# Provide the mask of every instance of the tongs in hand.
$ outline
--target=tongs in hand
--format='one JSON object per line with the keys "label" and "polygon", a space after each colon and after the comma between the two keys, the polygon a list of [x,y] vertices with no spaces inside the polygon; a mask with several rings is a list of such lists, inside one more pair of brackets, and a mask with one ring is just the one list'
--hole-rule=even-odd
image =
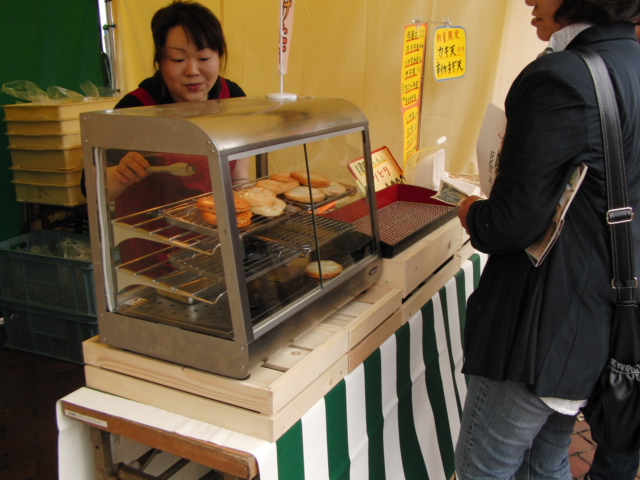
{"label": "tongs in hand", "polygon": [[196,167],[189,163],[180,162],[174,164],[163,166],[152,166],[147,168],[146,171],[149,173],[169,173],[173,175],[180,176],[188,176],[192,175],[196,173]]}

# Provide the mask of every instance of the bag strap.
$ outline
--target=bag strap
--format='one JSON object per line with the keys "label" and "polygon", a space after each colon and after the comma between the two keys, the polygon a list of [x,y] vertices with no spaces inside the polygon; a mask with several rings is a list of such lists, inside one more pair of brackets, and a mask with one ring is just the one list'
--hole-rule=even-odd
{"label": "bag strap", "polygon": [[610,229],[613,266],[613,274],[612,287],[616,289],[618,302],[635,302],[635,294],[637,283],[634,272],[634,265],[633,242],[631,228],[631,222],[633,218],[633,210],[629,205],[627,190],[628,183],[626,176],[619,115],[615,93],[606,65],[600,56],[594,51],[586,47],[581,47],[575,50],[586,63],[593,78],[600,112],[606,175],[608,208],[606,219]]}

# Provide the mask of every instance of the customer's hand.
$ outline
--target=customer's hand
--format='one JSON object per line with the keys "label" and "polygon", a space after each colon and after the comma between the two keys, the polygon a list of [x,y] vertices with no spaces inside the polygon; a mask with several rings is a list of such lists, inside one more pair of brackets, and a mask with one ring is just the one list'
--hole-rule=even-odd
{"label": "customer's hand", "polygon": [[461,202],[461,207],[458,212],[458,216],[461,222],[461,223],[467,234],[469,233],[467,222],[467,217],[469,209],[473,203],[479,200],[482,200],[481,197],[475,196],[470,196]]}

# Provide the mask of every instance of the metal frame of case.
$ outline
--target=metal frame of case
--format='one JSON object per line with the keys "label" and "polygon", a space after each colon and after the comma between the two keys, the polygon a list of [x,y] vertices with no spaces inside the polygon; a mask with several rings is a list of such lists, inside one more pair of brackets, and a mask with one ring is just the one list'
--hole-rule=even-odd
{"label": "metal frame of case", "polygon": [[[381,257],[371,163],[371,152],[367,119],[357,107],[345,100],[307,98],[284,102],[254,97],[105,111],[81,114],[82,140],[84,151],[88,206],[97,294],[98,317],[101,340],[108,344],[150,356],[236,378],[244,378],[274,350],[290,342],[294,337],[318,322],[379,279],[381,271]],[[330,282],[325,282],[298,300],[276,312],[254,327],[252,323],[242,259],[242,247],[235,217],[231,175],[228,162],[255,154],[258,174],[266,173],[268,152],[347,134],[361,132],[367,172],[367,193],[375,251],[357,265]],[[105,149],[161,152],[208,157],[212,185],[216,198],[219,224],[218,231],[233,330],[233,339],[225,338],[154,322],[113,312],[115,295],[113,290],[112,249],[117,237],[136,236],[137,232],[123,233],[110,222],[104,174],[99,174],[106,166]]]}

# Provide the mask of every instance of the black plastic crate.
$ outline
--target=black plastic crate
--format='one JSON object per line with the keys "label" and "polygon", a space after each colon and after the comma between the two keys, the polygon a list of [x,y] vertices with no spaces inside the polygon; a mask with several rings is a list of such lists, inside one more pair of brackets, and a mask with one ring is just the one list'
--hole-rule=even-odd
{"label": "black plastic crate", "polygon": [[34,252],[34,247],[42,251],[57,253],[59,243],[66,238],[89,243],[89,236],[57,231],[41,230],[19,236],[0,243],[0,300],[49,308],[79,314],[96,315],[93,265],[91,261],[67,258]]}
{"label": "black plastic crate", "polygon": [[98,334],[98,327],[97,316],[79,315],[48,310],[28,305],[3,302],[1,307],[4,315],[5,328],[7,336],[6,347],[60,359],[79,364],[84,364],[82,348],[82,342]]}

